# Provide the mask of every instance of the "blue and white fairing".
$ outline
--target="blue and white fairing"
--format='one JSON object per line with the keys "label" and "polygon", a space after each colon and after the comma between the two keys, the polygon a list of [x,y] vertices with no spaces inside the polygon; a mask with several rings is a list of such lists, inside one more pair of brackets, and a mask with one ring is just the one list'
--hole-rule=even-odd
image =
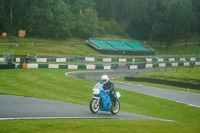
{"label": "blue and white fairing", "polygon": [[[105,91],[104,93],[103,84],[99,83],[97,83],[93,89],[93,91],[94,97],[92,98],[98,99],[99,103],[100,101],[100,97],[101,99],[103,104],[103,108],[100,108],[100,111],[111,111],[111,106],[112,102],[110,96],[109,97],[109,92],[106,93]],[[119,92],[116,92],[116,97],[117,99],[121,96]]]}

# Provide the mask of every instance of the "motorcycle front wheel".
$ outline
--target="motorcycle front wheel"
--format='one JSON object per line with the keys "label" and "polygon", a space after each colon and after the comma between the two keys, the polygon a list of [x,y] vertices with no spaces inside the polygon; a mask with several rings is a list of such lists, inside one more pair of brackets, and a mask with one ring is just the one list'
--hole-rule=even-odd
{"label": "motorcycle front wheel", "polygon": [[89,108],[90,106],[90,111],[93,113],[97,113],[99,110],[99,104],[97,99],[92,99],[90,102]]}
{"label": "motorcycle front wheel", "polygon": [[114,107],[112,104],[111,109],[111,113],[113,114],[117,114],[119,112],[120,108],[120,102],[117,100]]}

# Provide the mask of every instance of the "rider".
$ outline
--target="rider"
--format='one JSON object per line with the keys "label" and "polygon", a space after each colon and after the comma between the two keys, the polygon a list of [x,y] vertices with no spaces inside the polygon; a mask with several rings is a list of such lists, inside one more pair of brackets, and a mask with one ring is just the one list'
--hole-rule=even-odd
{"label": "rider", "polygon": [[109,81],[109,79],[107,75],[103,75],[101,78],[101,83],[103,84],[103,88],[105,92],[109,92],[109,94],[111,98],[111,100],[115,107],[116,98],[115,96],[116,94],[116,92],[114,88],[114,84],[113,83]]}

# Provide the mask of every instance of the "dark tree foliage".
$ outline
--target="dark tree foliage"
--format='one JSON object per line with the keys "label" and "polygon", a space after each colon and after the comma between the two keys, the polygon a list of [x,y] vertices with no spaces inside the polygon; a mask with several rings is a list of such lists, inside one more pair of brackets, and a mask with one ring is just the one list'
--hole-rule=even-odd
{"label": "dark tree foliage", "polygon": [[200,31],[200,0],[0,0],[0,32],[8,32],[9,34],[16,35],[18,30],[22,29],[26,30],[28,36],[57,37],[66,37],[75,36],[85,38],[105,35],[107,34],[128,35],[136,39],[145,40],[149,41],[154,40],[165,43],[167,48],[171,46],[172,42],[176,40],[185,38],[186,45],[187,45],[187,41],[191,34],[195,33],[198,35]]}

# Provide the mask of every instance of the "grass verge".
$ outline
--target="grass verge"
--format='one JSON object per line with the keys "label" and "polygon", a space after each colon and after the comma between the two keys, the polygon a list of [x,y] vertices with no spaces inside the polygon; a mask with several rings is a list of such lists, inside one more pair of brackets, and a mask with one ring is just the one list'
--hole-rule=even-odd
{"label": "grass verge", "polygon": [[[34,54],[39,54],[39,55],[52,53],[51,56],[54,55],[61,55],[59,54],[67,55],[65,54],[72,55],[70,54],[77,55],[101,55],[96,51],[89,47],[85,44],[83,44],[86,41],[79,38],[58,39],[37,38],[20,38],[12,36],[13,37],[8,38],[0,37],[0,43],[9,43],[5,45],[0,44],[0,53],[3,52],[11,52],[16,54],[14,55],[26,55],[27,53]],[[167,51],[165,48],[160,48],[156,46],[152,46],[155,50],[155,54],[158,55],[177,55],[196,54],[200,54],[200,46],[197,44],[191,44],[187,46],[182,46],[182,45],[174,47],[170,47]],[[107,35],[110,36],[105,38],[109,40],[111,39],[124,41],[125,40],[133,40],[130,38],[126,38],[119,36]],[[71,44],[66,42],[73,42],[76,44]],[[16,47],[16,43],[18,43],[20,47]],[[77,44],[77,43],[81,43],[82,44]],[[21,44],[24,43],[26,44]]]}
{"label": "grass verge", "polygon": [[[174,90],[188,92],[188,88],[182,88],[173,86],[158,84],[153,83],[141,82],[129,81],[125,81],[123,77],[121,78],[116,78],[112,80],[122,82],[128,83],[139,84],[140,85],[149,86],[161,88],[165,89]],[[189,92],[193,93],[197,93],[200,94],[200,90],[190,89],[189,88]]]}
{"label": "grass verge", "polygon": [[200,129],[200,128],[199,124],[189,124],[173,122],[156,121],[142,120],[136,120],[132,121],[128,120],[110,120],[102,119],[98,120],[94,119],[57,119],[53,120],[18,120],[0,121],[0,127],[1,133],[15,132],[16,133],[23,133],[27,132],[32,133],[69,133],[67,132],[72,133],[101,133],[105,132],[126,133],[134,132],[141,133],[194,133],[198,133]]}
{"label": "grass verge", "polygon": [[[77,119],[73,120],[69,119],[45,120],[8,120],[0,121],[0,131],[3,132],[72,132],[103,132],[107,131],[124,132],[182,132],[195,132],[199,131],[200,117],[200,109],[171,101],[141,94],[120,89],[116,87],[116,90],[120,92],[122,96],[119,100],[121,104],[121,111],[166,119],[173,120],[177,122],[166,122],[143,120],[136,120],[132,121],[126,120],[103,120],[83,119],[79,120]],[[92,89],[95,84],[94,82],[86,81],[81,79],[64,76],[69,70],[63,69],[12,69],[10,70],[0,70],[1,79],[0,86],[0,94],[16,95],[48,99],[79,104],[88,106],[89,102],[93,96],[92,93]]]}
{"label": "grass verge", "polygon": [[192,83],[196,84],[200,84],[200,67],[194,67],[196,68],[188,69],[181,69],[177,70],[179,69],[163,72],[164,71],[158,72],[153,72],[141,74],[140,74],[135,77],[146,77],[156,79],[161,79],[173,81],[184,82]]}
{"label": "grass verge", "polygon": [[[155,72],[151,72],[142,74],[138,74],[136,77],[148,78],[157,79],[161,79],[173,81],[184,82],[192,83],[196,84],[200,84],[200,67],[196,67],[191,69],[181,69],[177,71],[177,68],[176,70],[172,70],[164,72],[165,71]],[[188,89],[189,88],[183,88],[171,86],[166,85],[158,84],[143,82],[125,81],[124,80],[124,78],[116,78],[115,81],[120,81],[125,82],[137,84],[141,84],[147,86],[152,86],[167,89],[169,89],[181,91],[188,91]],[[199,93],[200,95],[200,90],[196,89],[190,89],[189,91],[195,93]]]}
{"label": "grass verge", "polygon": [[191,44],[187,46],[182,45],[168,48],[167,50],[164,48],[153,47],[155,50],[155,55],[180,55],[195,54],[200,54],[200,46],[197,44]]}
{"label": "grass verge", "polygon": [[6,52],[7,53],[13,53],[16,55],[25,55],[28,53],[32,55],[43,55],[56,56],[63,55],[61,56],[72,55],[100,55],[98,52],[87,46],[85,45],[87,44],[63,44],[49,43],[45,44],[39,43],[34,43],[32,44],[19,44],[18,48],[16,45],[17,44],[10,44],[0,45],[0,53]]}
{"label": "grass verge", "polygon": [[[90,101],[93,96],[92,89],[95,84],[94,82],[86,81],[81,79],[69,77],[65,76],[65,73],[70,70],[62,69],[14,69],[10,70],[1,70],[0,73],[1,77],[0,78],[1,82],[0,83],[0,94],[16,95],[32,97],[47,99],[60,101],[74,103],[88,106]],[[121,111],[156,117],[166,119],[185,122],[200,122],[200,118],[195,116],[200,116],[200,109],[187,106],[183,104],[170,101],[141,94],[120,89],[116,89],[121,93],[122,97],[119,99],[121,103]]]}

